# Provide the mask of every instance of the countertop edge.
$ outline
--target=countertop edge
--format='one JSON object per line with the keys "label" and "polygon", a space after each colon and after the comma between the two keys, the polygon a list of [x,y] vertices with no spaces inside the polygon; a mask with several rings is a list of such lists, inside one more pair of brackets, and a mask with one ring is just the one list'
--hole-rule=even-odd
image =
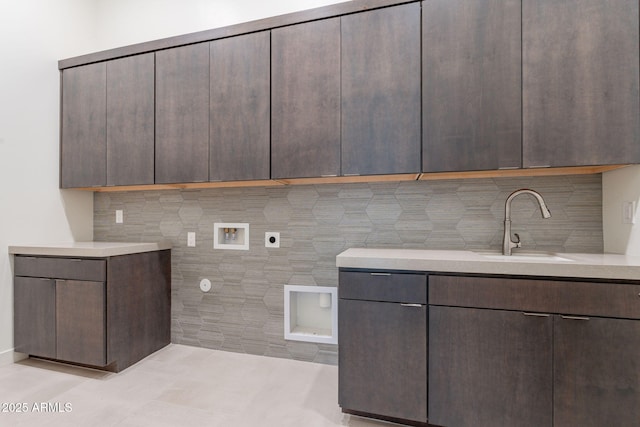
{"label": "countertop edge", "polygon": [[[414,252],[400,249],[399,250],[361,249],[353,250],[349,249],[336,256],[336,264],[337,268],[379,269],[436,273],[452,273],[552,277],[588,279],[623,280],[636,281],[640,280],[640,258],[609,254],[605,255],[575,254],[566,254],[568,258],[573,258],[573,262],[567,263],[537,261],[527,262],[487,260],[471,251],[456,251],[418,250]],[[438,253],[443,254],[439,259]]]}
{"label": "countertop edge", "polygon": [[40,245],[15,245],[9,246],[8,251],[10,255],[52,256],[60,256],[98,258],[117,256],[171,249],[171,243],[166,241],[159,242],[138,243],[132,242],[82,242]]}

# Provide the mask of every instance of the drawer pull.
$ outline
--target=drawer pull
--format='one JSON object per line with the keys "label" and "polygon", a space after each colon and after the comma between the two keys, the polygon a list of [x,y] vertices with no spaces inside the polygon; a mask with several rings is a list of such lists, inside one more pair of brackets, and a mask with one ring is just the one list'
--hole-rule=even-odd
{"label": "drawer pull", "polygon": [[371,276],[391,276],[391,273],[376,273],[372,272],[371,274],[370,272]]}
{"label": "drawer pull", "polygon": [[578,320],[587,321],[591,319],[587,317],[575,316],[566,316],[562,315],[561,317],[564,319],[571,320]]}
{"label": "drawer pull", "polygon": [[422,304],[408,303],[401,303],[401,306],[404,307],[422,307]]}
{"label": "drawer pull", "polygon": [[550,314],[542,313],[537,313],[523,312],[523,315],[533,317],[550,317]]}

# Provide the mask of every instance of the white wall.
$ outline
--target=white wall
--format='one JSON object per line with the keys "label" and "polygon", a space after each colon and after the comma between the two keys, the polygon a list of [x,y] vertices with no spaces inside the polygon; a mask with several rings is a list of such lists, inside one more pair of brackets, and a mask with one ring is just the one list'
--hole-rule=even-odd
{"label": "white wall", "polygon": [[12,263],[8,251],[9,245],[30,243],[92,239],[92,220],[93,200],[91,194],[58,190],[59,96],[59,73],[57,69],[57,59],[77,55],[88,48],[95,39],[92,33],[94,11],[85,0],[24,0],[18,1],[0,0],[0,55],[2,62],[0,73],[0,239],[0,364],[13,360],[13,296]]}
{"label": "white wall", "polygon": [[99,20],[97,24],[100,49],[107,49],[168,37],[226,26],[342,2],[347,0],[180,0],[95,0],[98,5]]}
{"label": "white wall", "polygon": [[0,364],[13,360],[13,298],[12,263],[7,249],[9,245],[93,239],[93,194],[58,189],[59,159],[59,83],[58,60],[111,48],[229,25],[340,2],[343,0],[58,0],[0,0],[0,56],[3,60],[0,75],[0,219]]}
{"label": "white wall", "polygon": [[[603,174],[603,216],[604,248],[605,252],[640,256],[640,216],[638,212],[640,208],[640,166],[630,166]],[[623,224],[622,206],[624,201],[636,201],[635,224]]]}

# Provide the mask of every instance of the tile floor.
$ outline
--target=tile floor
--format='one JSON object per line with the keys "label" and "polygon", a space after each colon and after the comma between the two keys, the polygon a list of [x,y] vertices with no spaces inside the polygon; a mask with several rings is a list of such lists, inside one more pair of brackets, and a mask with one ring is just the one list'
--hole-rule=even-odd
{"label": "tile floor", "polygon": [[[338,370],[336,366],[218,351],[172,344],[118,374],[85,369],[33,359],[29,359],[0,367],[0,426],[93,426],[143,427],[184,426],[192,427],[211,426],[237,427],[252,426],[291,426],[300,427],[351,426],[355,427],[388,426],[387,423],[342,414],[337,403]],[[26,404],[27,412],[16,413],[16,404]]]}

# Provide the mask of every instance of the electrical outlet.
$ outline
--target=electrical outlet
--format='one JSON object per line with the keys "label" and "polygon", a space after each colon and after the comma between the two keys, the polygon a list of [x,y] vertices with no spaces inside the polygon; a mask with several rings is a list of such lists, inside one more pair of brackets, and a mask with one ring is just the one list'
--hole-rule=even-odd
{"label": "electrical outlet", "polygon": [[196,233],[194,232],[188,232],[187,235],[187,246],[190,247],[195,247],[196,245]]}
{"label": "electrical outlet", "polygon": [[266,232],[265,235],[265,247],[270,248],[279,248],[280,246],[280,233],[278,232]]}
{"label": "electrical outlet", "polygon": [[116,224],[122,224],[123,222],[123,210],[116,210],[115,212],[116,220],[115,218]]}

